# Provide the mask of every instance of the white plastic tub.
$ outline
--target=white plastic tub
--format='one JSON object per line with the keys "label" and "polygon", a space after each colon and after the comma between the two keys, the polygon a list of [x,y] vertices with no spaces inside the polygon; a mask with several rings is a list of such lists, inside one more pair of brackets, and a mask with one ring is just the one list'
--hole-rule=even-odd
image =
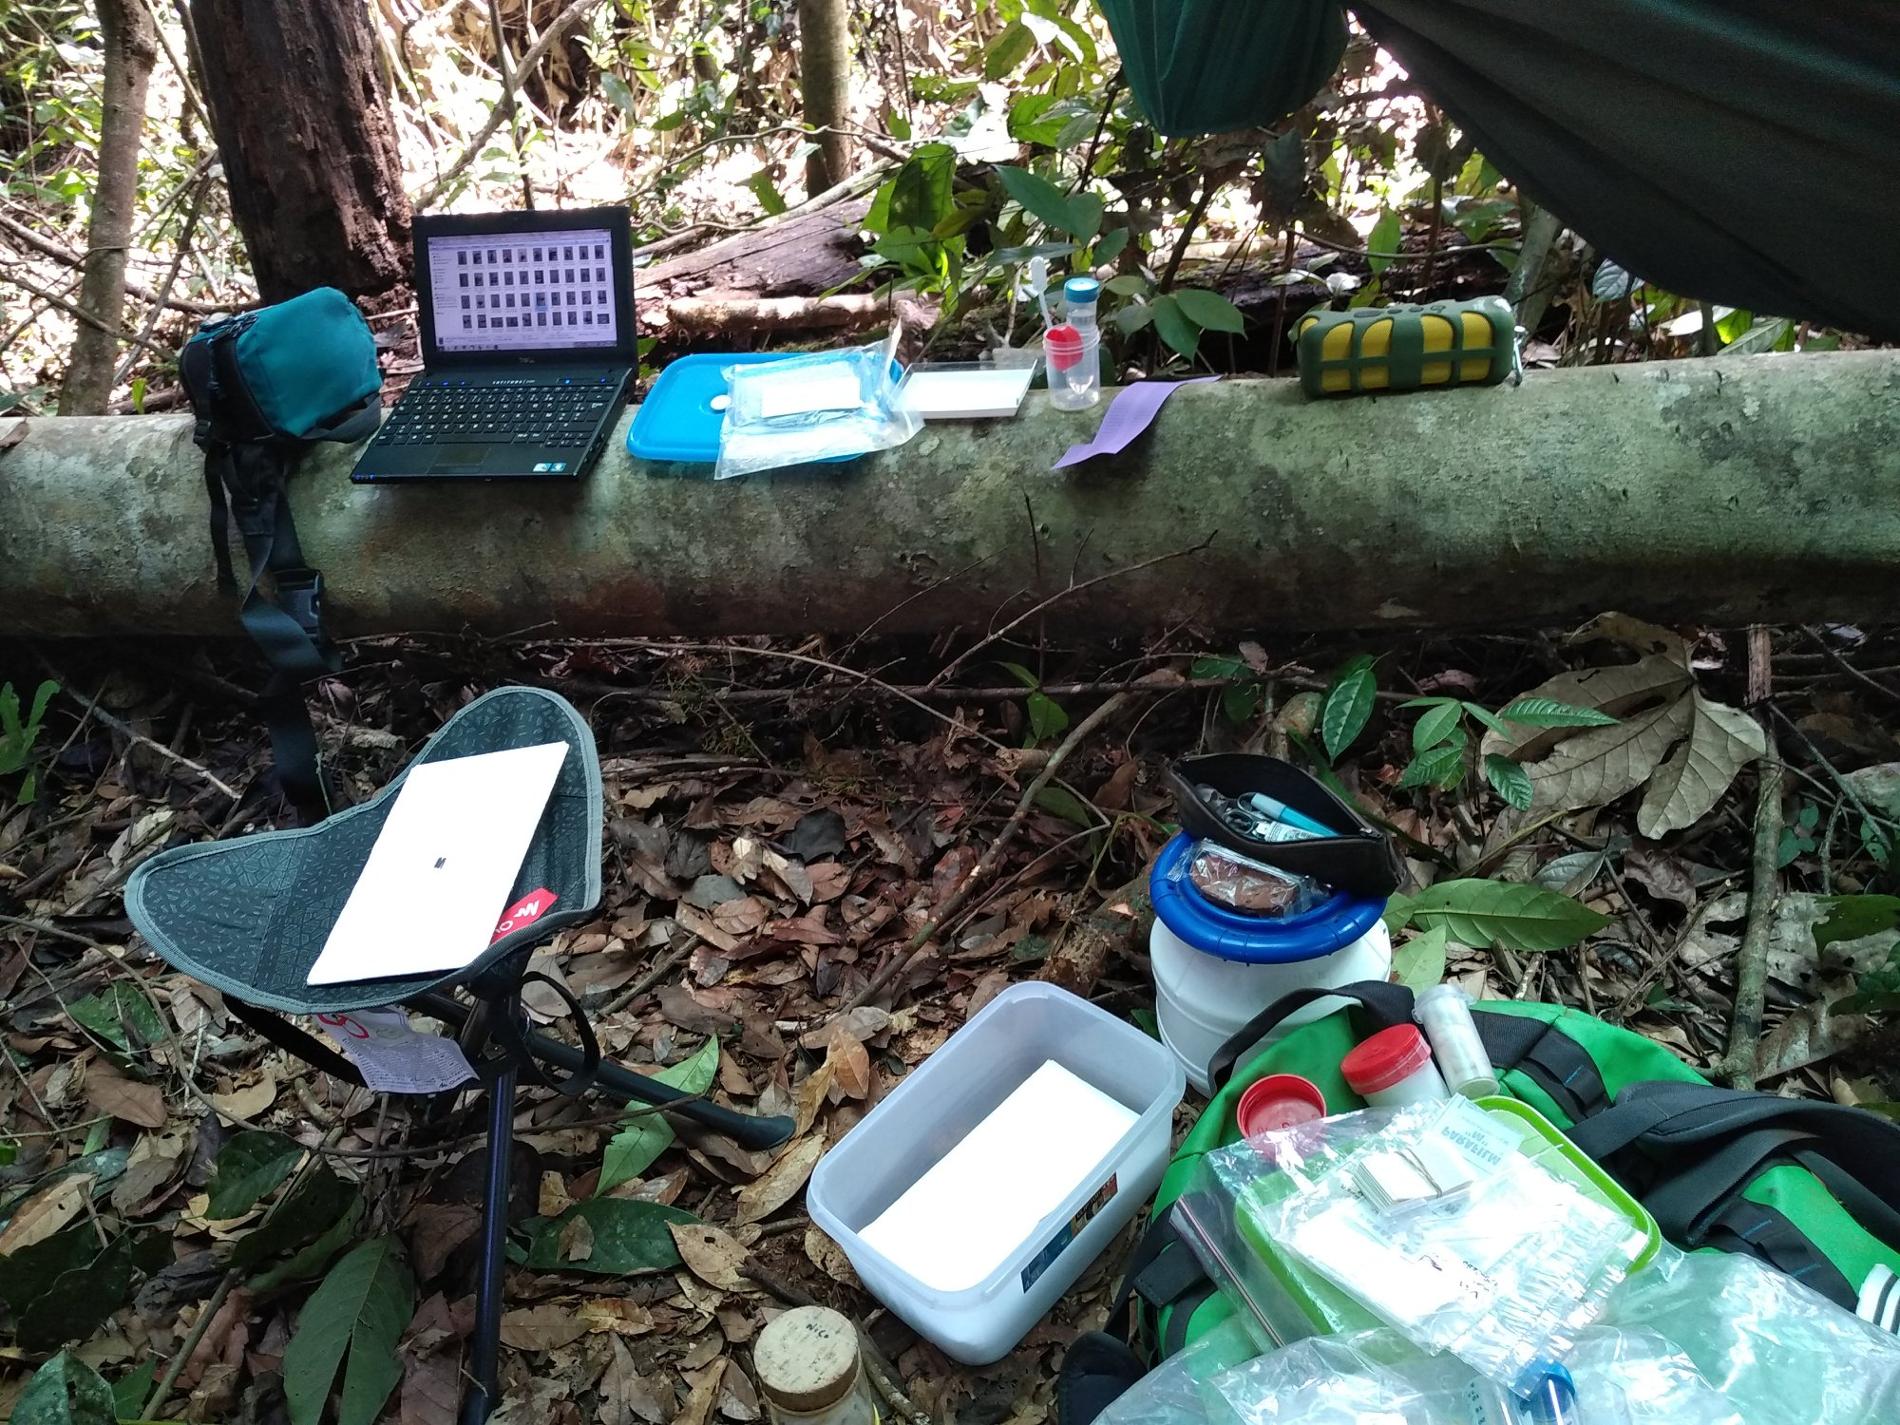
{"label": "white plastic tub", "polygon": [[[1180,1065],[1162,1044],[1079,998],[1048,984],[1025,983],[1004,991],[909,1076],[826,1155],[811,1178],[807,1201],[813,1221],[840,1245],[870,1292],[949,1356],[966,1364],[988,1364],[1007,1354],[1154,1193],[1169,1156],[1172,1111],[1186,1087]],[[1049,1060],[1055,1062],[1138,1116],[1107,1155],[979,1284],[960,1291],[936,1291],[893,1263],[859,1235]]]}
{"label": "white plastic tub", "polygon": [[[1157,1018],[1163,1041],[1177,1055],[1189,1080],[1200,1093],[1210,1092],[1209,1067],[1217,1051],[1261,1011],[1292,990],[1330,988],[1365,980],[1384,980],[1390,972],[1391,940],[1380,918],[1384,902],[1335,895],[1321,905],[1296,915],[1273,917],[1246,915],[1215,904],[1198,893],[1183,872],[1196,843],[1182,834],[1164,848],[1153,869],[1150,888],[1155,917],[1150,937],[1151,968],[1157,991]],[[1338,1009],[1347,1002],[1329,997],[1295,1011],[1265,1038],[1269,1040]]]}

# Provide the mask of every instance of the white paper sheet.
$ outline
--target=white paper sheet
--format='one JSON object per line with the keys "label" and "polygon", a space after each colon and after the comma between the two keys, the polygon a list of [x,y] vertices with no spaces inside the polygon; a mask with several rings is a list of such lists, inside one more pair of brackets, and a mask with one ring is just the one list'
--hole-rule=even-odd
{"label": "white paper sheet", "polygon": [[1052,1060],[1046,1062],[860,1234],[866,1242],[927,1287],[956,1292],[979,1284],[1037,1232],[1038,1226],[1077,1188],[1092,1179],[1139,1115]]}
{"label": "white paper sheet", "polygon": [[923,367],[912,371],[903,388],[903,403],[925,420],[1007,418],[1017,414],[1035,374],[1034,365],[1017,368],[931,370]]}
{"label": "white paper sheet", "polygon": [[433,1094],[472,1080],[477,1076],[456,1040],[415,1030],[406,1012],[396,1008],[314,1016],[321,1026],[362,1074],[365,1086],[373,1091],[406,1094]]}
{"label": "white paper sheet", "polygon": [[569,748],[556,742],[475,756],[422,763],[409,772],[353,889],[306,981],[315,985],[450,971],[472,963],[489,944]]}

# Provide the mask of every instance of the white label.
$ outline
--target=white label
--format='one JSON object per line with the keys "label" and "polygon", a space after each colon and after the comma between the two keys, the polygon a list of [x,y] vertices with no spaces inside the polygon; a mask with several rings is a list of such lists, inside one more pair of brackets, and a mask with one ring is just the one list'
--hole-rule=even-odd
{"label": "white label", "polygon": [[361,1073],[367,1087],[374,1091],[407,1094],[433,1094],[472,1080],[476,1075],[456,1041],[415,1030],[404,1012],[395,1008],[316,1015],[319,1023]]}
{"label": "white label", "polygon": [[835,375],[780,379],[764,383],[760,393],[760,416],[765,419],[835,410],[854,410],[862,404],[859,382],[854,375]]}

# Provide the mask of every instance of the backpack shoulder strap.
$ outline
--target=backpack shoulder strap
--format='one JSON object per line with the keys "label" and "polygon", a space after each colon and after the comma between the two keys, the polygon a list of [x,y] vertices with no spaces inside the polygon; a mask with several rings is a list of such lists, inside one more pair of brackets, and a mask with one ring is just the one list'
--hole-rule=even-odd
{"label": "backpack shoulder strap", "polygon": [[1482,1010],[1472,1011],[1480,1038],[1496,1071],[1515,1069],[1529,1075],[1573,1124],[1597,1115],[1610,1101],[1600,1070],[1584,1048],[1559,1027],[1561,1020],[1548,1021],[1538,1017]]}
{"label": "backpack shoulder strap", "polygon": [[1363,1036],[1391,1026],[1412,1021],[1414,998],[1412,990],[1403,985],[1384,981],[1362,981],[1335,988],[1314,987],[1292,991],[1282,996],[1239,1029],[1217,1050],[1210,1063],[1209,1077],[1213,1090],[1218,1091],[1231,1076],[1239,1058],[1296,1011],[1322,1000],[1337,998],[1356,1002],[1355,1023]]}

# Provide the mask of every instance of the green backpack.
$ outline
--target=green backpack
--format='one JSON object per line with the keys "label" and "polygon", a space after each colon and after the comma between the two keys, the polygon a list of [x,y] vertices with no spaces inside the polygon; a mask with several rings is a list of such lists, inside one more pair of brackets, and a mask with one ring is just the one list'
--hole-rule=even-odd
{"label": "green backpack", "polygon": [[[1852,1311],[1862,1284],[1877,1265],[1900,1273],[1900,1124],[1864,1109],[1716,1088],[1659,1044],[1575,1010],[1537,1003],[1486,1002],[1473,1013],[1506,1095],[1532,1105],[1623,1184],[1654,1215],[1665,1238],[1679,1247],[1747,1252]],[[1150,1226],[1129,1265],[1122,1298],[1136,1303],[1136,1337],[1152,1360],[1172,1354],[1232,1314],[1172,1225],[1169,1211],[1188,1187],[1200,1156],[1238,1140],[1235,1108],[1245,1087],[1269,1073],[1298,1073],[1321,1087],[1331,1113],[1364,1106],[1339,1076],[1339,1062],[1360,1039],[1394,1024],[1412,1022],[1413,993],[1401,985],[1368,981],[1335,990],[1303,990],[1284,997],[1240,1031],[1216,1057],[1210,1074],[1218,1091],[1171,1160],[1157,1194]],[[1334,994],[1358,1003],[1289,1032],[1234,1073],[1234,1059],[1300,1007]]]}

